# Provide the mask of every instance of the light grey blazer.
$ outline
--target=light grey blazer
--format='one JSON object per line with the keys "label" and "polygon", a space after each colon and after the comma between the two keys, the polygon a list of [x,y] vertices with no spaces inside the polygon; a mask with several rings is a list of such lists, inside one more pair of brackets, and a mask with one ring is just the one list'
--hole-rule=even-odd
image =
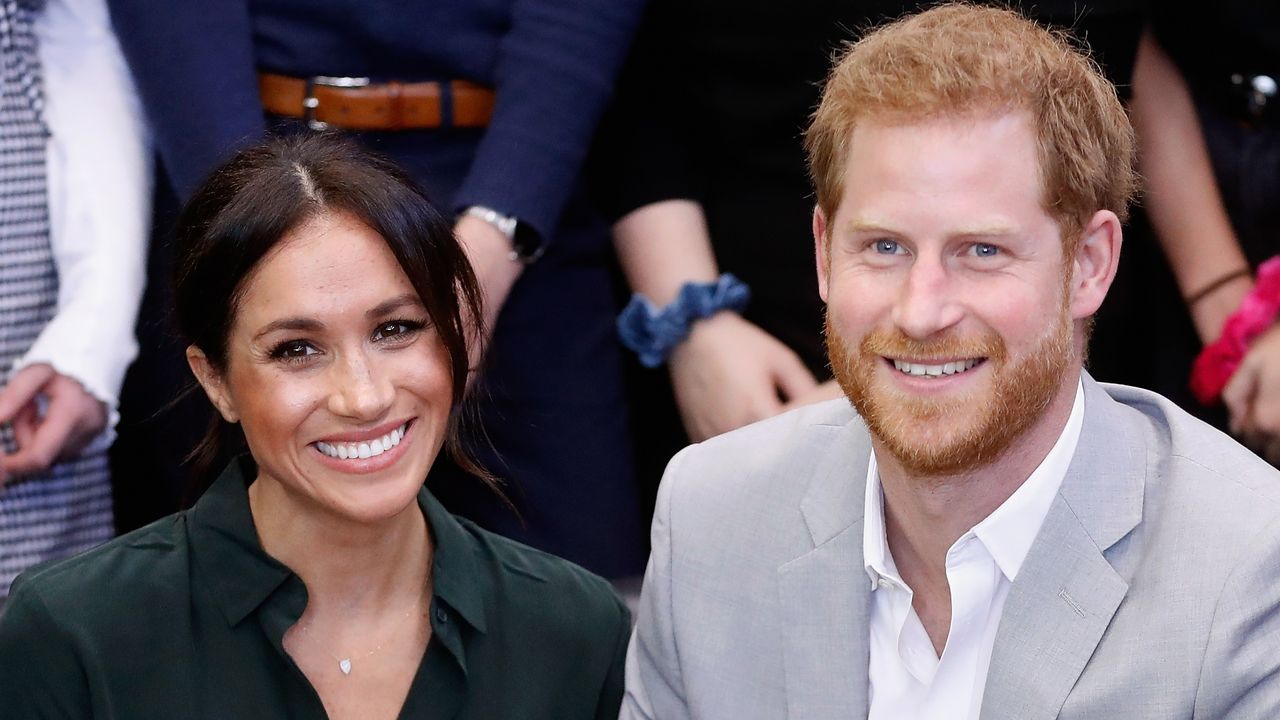
{"label": "light grey blazer", "polygon": [[[1085,375],[1085,419],[1077,450],[1063,484],[1007,598],[991,661],[981,714],[983,720],[1226,718],[1280,719],[1280,474],[1230,439],[1152,393],[1124,386],[1100,385]],[[628,658],[622,719],[865,719],[868,711],[868,622],[871,585],[863,563],[863,506],[870,446],[866,428],[844,400],[804,408],[688,448],[672,459],[662,484],[652,530],[652,551]]]}

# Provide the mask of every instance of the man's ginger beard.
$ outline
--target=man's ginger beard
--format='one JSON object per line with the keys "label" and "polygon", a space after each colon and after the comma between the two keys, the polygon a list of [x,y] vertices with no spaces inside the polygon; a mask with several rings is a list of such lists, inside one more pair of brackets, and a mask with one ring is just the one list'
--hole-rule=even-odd
{"label": "man's ginger beard", "polygon": [[[1003,340],[994,332],[975,338],[963,338],[950,334],[928,341],[914,340],[898,330],[876,330],[864,337],[855,353],[826,317],[826,343],[834,375],[875,438],[898,460],[906,471],[917,476],[946,476],[974,470],[992,462],[1042,416],[1060,385],[1069,363],[1072,340],[1072,324],[1064,302],[1058,321],[1026,356],[1010,360]],[[877,383],[876,374],[898,372],[884,357],[917,360],[936,358],[941,361],[985,357],[990,385],[983,391],[942,399],[905,394],[889,385],[885,377]]]}

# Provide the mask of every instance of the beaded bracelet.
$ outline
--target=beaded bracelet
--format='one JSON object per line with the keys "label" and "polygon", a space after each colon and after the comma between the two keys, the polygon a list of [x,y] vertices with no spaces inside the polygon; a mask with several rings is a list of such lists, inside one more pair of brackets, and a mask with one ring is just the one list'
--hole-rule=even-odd
{"label": "beaded bracelet", "polygon": [[714,283],[685,283],[672,303],[661,309],[639,293],[634,294],[617,319],[617,330],[624,345],[636,352],[642,365],[651,368],[658,367],[666,361],[672,349],[687,337],[694,322],[726,309],[740,312],[745,309],[750,295],[748,286],[730,273],[725,273]]}
{"label": "beaded bracelet", "polygon": [[1190,387],[1197,400],[1206,406],[1214,404],[1243,360],[1253,342],[1271,326],[1280,310],[1280,255],[1266,261],[1259,266],[1254,288],[1242,301],[1238,309],[1227,318],[1219,338],[1203,348],[1193,364],[1190,380]]}

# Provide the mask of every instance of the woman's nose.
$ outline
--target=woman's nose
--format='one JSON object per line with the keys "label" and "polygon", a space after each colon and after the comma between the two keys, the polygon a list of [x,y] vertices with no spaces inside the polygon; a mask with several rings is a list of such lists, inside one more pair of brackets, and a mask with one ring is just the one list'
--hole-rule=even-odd
{"label": "woman's nose", "polygon": [[334,386],[330,394],[330,409],[334,414],[360,420],[370,420],[379,418],[388,412],[394,399],[393,383],[387,373],[381,372],[377,364],[362,353],[349,355],[336,365],[333,375]]}

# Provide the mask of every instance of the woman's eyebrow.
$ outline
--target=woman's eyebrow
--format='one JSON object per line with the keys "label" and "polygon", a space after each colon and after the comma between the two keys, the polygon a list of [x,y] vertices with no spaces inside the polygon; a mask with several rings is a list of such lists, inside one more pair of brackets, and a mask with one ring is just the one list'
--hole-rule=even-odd
{"label": "woman's eyebrow", "polygon": [[324,329],[324,323],[311,318],[297,317],[298,318],[284,318],[273,321],[262,328],[252,338],[256,340],[266,335],[279,330],[304,331],[318,331]]}
{"label": "woman's eyebrow", "polygon": [[366,317],[373,319],[380,317],[407,306],[421,306],[421,303],[417,295],[410,293],[404,293],[383,302],[366,312]]}

